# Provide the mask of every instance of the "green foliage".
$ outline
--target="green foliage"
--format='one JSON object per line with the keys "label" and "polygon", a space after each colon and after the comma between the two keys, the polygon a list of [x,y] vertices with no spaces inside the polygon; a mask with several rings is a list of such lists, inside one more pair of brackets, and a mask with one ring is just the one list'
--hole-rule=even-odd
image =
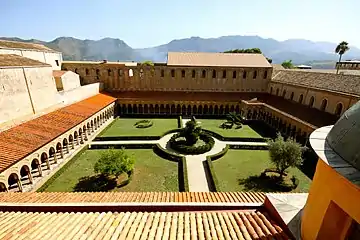
{"label": "green foliage", "polygon": [[281,65],[286,69],[291,69],[295,68],[295,67],[292,62],[292,60],[287,60],[289,61],[284,61]]}
{"label": "green foliage", "polygon": [[140,64],[147,66],[154,66],[154,63],[152,61],[148,60],[143,62]]}
{"label": "green foliage", "polygon": [[183,137],[181,133],[175,134],[171,137],[169,141],[170,147],[174,150],[184,154],[201,154],[207,152],[211,150],[215,143],[214,139],[208,134],[203,132],[199,134],[199,137],[205,144],[199,146],[193,145],[187,145],[186,141],[181,140],[179,139]]}
{"label": "green foliage", "polygon": [[200,133],[201,133],[201,127],[197,122],[195,119],[189,120],[191,121],[186,122],[185,128],[182,130],[181,135],[181,136],[185,137],[187,145],[191,146],[195,144],[198,141]]}
{"label": "green foliage", "polygon": [[272,59],[270,58],[266,58],[269,63],[272,63]]}
{"label": "green foliage", "polygon": [[343,41],[339,43],[335,49],[335,53],[340,54],[338,55],[343,55],[344,53],[350,49],[347,42],[345,41]]}
{"label": "green foliage", "polygon": [[236,113],[237,112],[231,112],[226,115],[227,122],[222,124],[223,128],[230,128],[230,129],[234,126],[232,125],[236,125],[236,129],[241,128],[243,120],[242,121],[241,115]]}
{"label": "green foliage", "polygon": [[132,171],[133,171],[135,162],[133,158],[127,154],[126,153],[124,148],[123,148],[119,150],[111,149],[106,150],[101,153],[100,158],[95,164],[94,167],[94,172],[108,177],[111,176],[119,177],[122,173],[126,173],[130,178]]}
{"label": "green foliage", "polygon": [[226,51],[223,53],[253,53],[262,54],[262,51],[258,48],[251,48],[247,49],[235,49]]}
{"label": "green foliage", "polygon": [[275,165],[277,171],[280,175],[281,179],[285,174],[285,170],[290,167],[295,167],[301,165],[302,161],[302,149],[301,145],[290,139],[284,141],[284,138],[279,134],[275,140],[271,140],[268,142],[269,148],[270,158],[271,162]]}
{"label": "green foliage", "polygon": [[133,125],[137,128],[148,128],[152,126],[153,124],[153,122],[149,120],[141,120],[137,122]]}

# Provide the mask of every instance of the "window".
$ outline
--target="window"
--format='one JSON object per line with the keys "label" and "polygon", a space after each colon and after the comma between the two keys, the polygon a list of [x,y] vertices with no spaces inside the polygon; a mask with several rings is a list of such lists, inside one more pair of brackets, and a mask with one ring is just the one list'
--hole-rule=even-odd
{"label": "window", "polygon": [[212,73],[212,78],[216,78],[216,70],[213,70]]}
{"label": "window", "polygon": [[139,76],[141,78],[145,77],[144,76],[144,72],[143,69],[140,69]]}
{"label": "window", "polygon": [[195,70],[192,70],[192,78],[195,78],[196,74]]}
{"label": "window", "polygon": [[89,75],[89,69],[85,69],[86,75]]}
{"label": "window", "polygon": [[270,89],[270,93],[271,95],[273,91],[273,87],[271,87]]}
{"label": "window", "polygon": [[327,99],[323,99],[321,104],[321,108],[319,108],[323,111],[326,111],[327,103],[328,102]]}
{"label": "window", "polygon": [[257,77],[257,71],[255,70],[253,74],[253,79],[256,79]]}
{"label": "window", "polygon": [[164,75],[164,69],[161,69],[161,77],[164,77],[165,73]]}
{"label": "window", "polygon": [[313,96],[310,98],[309,105],[309,107],[313,107],[314,103],[315,100]]}
{"label": "window", "polygon": [[282,96],[284,99],[286,95],[286,90],[284,90]]}
{"label": "window", "polygon": [[185,78],[185,70],[183,70],[181,71],[182,77],[183,78]]}
{"label": "window", "polygon": [[267,79],[268,72],[269,71],[265,70],[264,75],[264,79]]}
{"label": "window", "polygon": [[100,70],[98,69],[96,69],[96,75],[99,76],[100,74]]}
{"label": "window", "polygon": [[111,69],[108,69],[108,76],[111,76]]}
{"label": "window", "polygon": [[244,71],[243,74],[243,79],[246,79],[247,75],[246,71]]}
{"label": "window", "polygon": [[78,73],[78,69],[76,67],[75,70],[74,70],[76,74]]}
{"label": "window", "polygon": [[204,69],[202,72],[202,78],[205,78],[206,76],[206,71]]}
{"label": "window", "polygon": [[118,75],[121,77],[123,74],[123,70],[121,69],[118,70]]}
{"label": "window", "polygon": [[226,70],[223,70],[223,78],[226,78]]}
{"label": "window", "polygon": [[335,115],[340,116],[342,112],[343,108],[343,104],[342,103],[338,103],[336,107],[335,114]]}
{"label": "window", "polygon": [[276,92],[276,96],[279,96],[279,88],[277,88]]}
{"label": "window", "polygon": [[171,71],[171,77],[173,77],[174,79],[175,75],[175,70],[173,68]]}
{"label": "window", "polygon": [[237,76],[237,72],[235,71],[233,71],[233,78],[235,79]]}
{"label": "window", "polygon": [[59,66],[59,60],[55,60],[56,66]]}
{"label": "window", "polygon": [[292,92],[290,98],[291,102],[293,100],[294,96],[294,92]]}
{"label": "window", "polygon": [[301,94],[299,98],[299,103],[302,104],[303,100],[303,94]]}

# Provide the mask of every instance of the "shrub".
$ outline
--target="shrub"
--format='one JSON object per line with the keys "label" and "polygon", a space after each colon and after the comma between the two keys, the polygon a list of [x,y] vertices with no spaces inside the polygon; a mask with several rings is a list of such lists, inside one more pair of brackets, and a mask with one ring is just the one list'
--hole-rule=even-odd
{"label": "shrub", "polygon": [[137,122],[133,125],[137,128],[148,128],[152,126],[153,124],[153,122],[149,120],[141,120]]}
{"label": "shrub", "polygon": [[107,177],[114,176],[117,178],[123,173],[125,173],[130,177],[134,168],[134,166],[135,162],[133,158],[126,154],[125,150],[123,147],[121,150],[109,149],[101,153],[100,158],[95,164],[94,167],[94,172],[99,173]]}
{"label": "shrub", "polygon": [[176,140],[181,137],[182,137],[182,133],[177,133],[179,134],[174,134],[170,139],[169,141],[170,147],[174,150],[184,154],[201,154],[207,152],[211,150],[215,143],[214,139],[209,135],[205,133],[200,133],[199,136],[200,139],[205,142],[205,144],[200,146],[196,146],[192,145],[192,146],[186,144],[186,142],[181,140]]}
{"label": "shrub", "polygon": [[290,179],[293,185],[294,190],[298,185],[299,183],[299,180],[294,176],[292,176],[291,179]]}

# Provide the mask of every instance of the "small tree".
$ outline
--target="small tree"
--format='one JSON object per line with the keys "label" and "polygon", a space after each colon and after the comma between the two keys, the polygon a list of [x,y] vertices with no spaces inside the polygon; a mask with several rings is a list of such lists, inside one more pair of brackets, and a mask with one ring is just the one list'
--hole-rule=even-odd
{"label": "small tree", "polygon": [[134,163],[135,163],[134,159],[125,152],[124,148],[123,148],[119,150],[111,149],[106,150],[101,153],[100,158],[95,164],[94,167],[94,171],[107,177],[115,176],[117,179],[122,173],[126,173],[128,177],[130,177],[134,168]]}
{"label": "small tree", "polygon": [[268,142],[270,158],[281,178],[285,175],[285,170],[290,167],[296,167],[302,163],[302,149],[301,145],[290,139],[284,141],[284,139],[279,133],[277,138]]}
{"label": "small tree", "polygon": [[286,69],[291,69],[295,68],[292,62],[292,60],[287,60],[289,61],[284,61],[281,65]]}
{"label": "small tree", "polygon": [[143,62],[142,61],[142,65],[148,66],[152,66],[153,68],[154,64],[152,61],[148,60]]}
{"label": "small tree", "polygon": [[[337,46],[335,50],[335,53],[339,54],[339,58],[338,62],[340,63],[341,61],[342,55],[349,50],[349,47],[347,42],[343,41],[341,42],[337,45]],[[339,67],[339,63],[337,66],[337,72],[336,72],[338,75]]]}

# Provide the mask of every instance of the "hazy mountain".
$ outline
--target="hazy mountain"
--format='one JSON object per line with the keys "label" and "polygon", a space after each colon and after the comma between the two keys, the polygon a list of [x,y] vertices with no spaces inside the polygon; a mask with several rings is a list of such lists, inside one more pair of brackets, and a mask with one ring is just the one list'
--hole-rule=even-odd
{"label": "hazy mountain", "polygon": [[[50,42],[46,42],[34,39],[24,40],[17,38],[7,38],[8,40],[32,42],[43,44],[53,49],[63,52],[63,56],[65,60],[101,60],[106,59],[112,61],[138,61],[151,60],[155,62],[166,62],[167,52],[172,51],[222,52],[230,49],[244,48],[260,48],[267,57],[272,58],[274,63],[281,63],[282,61],[291,59],[296,64],[308,63],[316,61],[319,62],[332,62],[337,60],[338,56],[334,52],[337,43],[323,42],[317,42],[301,39],[292,39],[284,41],[278,41],[272,38],[267,39],[256,36],[224,36],[217,38],[210,38],[206,39],[198,37],[194,37],[172,41],[166,44],[150,48],[134,49],[120,39],[106,38],[97,41],[91,40],[82,40],[70,37],[60,37]],[[349,59],[360,58],[360,49],[350,45],[350,50],[344,55],[343,59]]]}

